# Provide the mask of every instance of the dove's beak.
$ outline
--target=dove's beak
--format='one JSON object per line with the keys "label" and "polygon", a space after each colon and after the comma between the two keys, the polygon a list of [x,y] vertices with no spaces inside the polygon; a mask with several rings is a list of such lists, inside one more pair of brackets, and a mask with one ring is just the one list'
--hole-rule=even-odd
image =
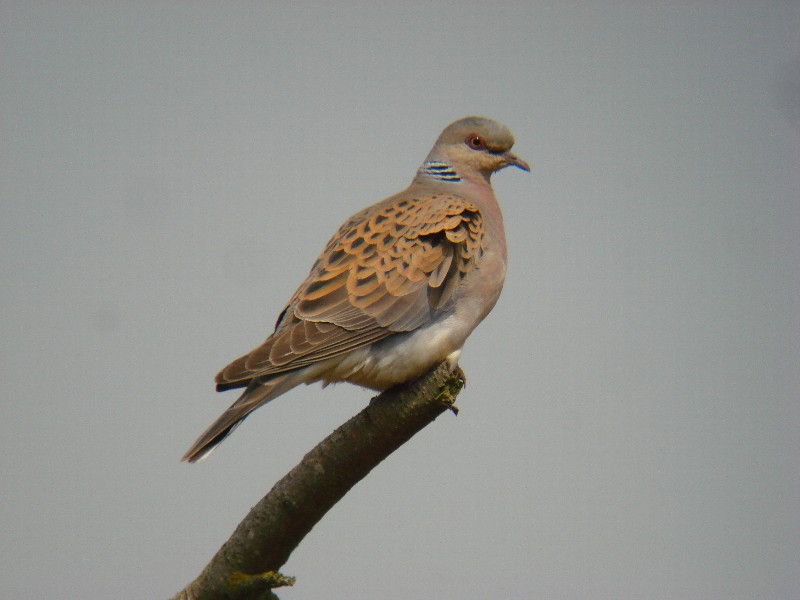
{"label": "dove's beak", "polygon": [[514,154],[510,152],[506,152],[502,154],[503,159],[505,160],[506,166],[515,166],[527,172],[530,172],[530,165],[524,160]]}

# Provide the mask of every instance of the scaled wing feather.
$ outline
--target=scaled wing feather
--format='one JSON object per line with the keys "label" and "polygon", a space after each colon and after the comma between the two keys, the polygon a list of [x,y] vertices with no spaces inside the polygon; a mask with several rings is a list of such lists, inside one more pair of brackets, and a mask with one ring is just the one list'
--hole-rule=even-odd
{"label": "scaled wing feather", "polygon": [[246,386],[251,379],[291,371],[348,352],[399,332],[412,331],[428,323],[452,304],[460,282],[478,264],[483,248],[483,218],[475,205],[456,195],[426,194],[418,196],[400,195],[361,212],[345,222],[328,244],[307,278],[297,290],[279,319],[274,333],[261,346],[230,364],[217,375],[217,389],[227,389]]}

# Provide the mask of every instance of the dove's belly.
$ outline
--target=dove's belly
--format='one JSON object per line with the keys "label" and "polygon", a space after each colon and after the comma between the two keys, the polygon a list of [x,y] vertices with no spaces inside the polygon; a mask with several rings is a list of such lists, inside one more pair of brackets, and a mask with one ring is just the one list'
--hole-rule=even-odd
{"label": "dove's belly", "polygon": [[345,357],[337,360],[335,365],[323,375],[322,379],[325,384],[340,381],[345,381],[373,389],[382,390],[417,378],[461,348],[469,332],[464,330],[455,323],[455,317],[451,317],[412,332],[394,335],[390,338],[356,350]]}

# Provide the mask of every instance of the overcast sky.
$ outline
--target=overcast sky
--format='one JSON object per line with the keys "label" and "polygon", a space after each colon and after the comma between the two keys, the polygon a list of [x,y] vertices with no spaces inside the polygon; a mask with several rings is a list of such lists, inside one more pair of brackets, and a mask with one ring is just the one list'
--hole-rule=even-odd
{"label": "overcast sky", "polygon": [[798,597],[800,580],[800,5],[795,2],[558,2],[335,3],[231,2],[0,2],[0,277],[0,367],[4,389],[0,406],[0,595],[4,598],[167,598],[196,576],[252,505],[319,440],[365,405],[372,393],[352,386],[298,388],[257,412],[205,462],[189,466],[178,459],[200,432],[237,396],[213,392],[213,375],[229,361],[260,343],[330,235],[348,215],[406,186],[442,128],[456,118],[480,113],[508,124],[533,172],[503,171],[494,180],[506,220],[510,262],[505,290],[493,313],[467,342],[461,363],[469,379],[456,417],[446,413],[368,476],[308,536],[283,569],[299,581],[280,598],[496,598],[700,600]]}

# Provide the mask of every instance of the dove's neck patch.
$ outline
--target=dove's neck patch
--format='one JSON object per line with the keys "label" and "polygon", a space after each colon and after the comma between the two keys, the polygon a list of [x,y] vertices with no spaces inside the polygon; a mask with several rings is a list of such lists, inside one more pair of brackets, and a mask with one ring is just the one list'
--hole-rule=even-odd
{"label": "dove's neck patch", "polygon": [[447,163],[435,161],[428,161],[423,164],[419,171],[420,173],[428,176],[440,181],[455,182],[460,182],[461,179],[453,167],[453,166]]}

